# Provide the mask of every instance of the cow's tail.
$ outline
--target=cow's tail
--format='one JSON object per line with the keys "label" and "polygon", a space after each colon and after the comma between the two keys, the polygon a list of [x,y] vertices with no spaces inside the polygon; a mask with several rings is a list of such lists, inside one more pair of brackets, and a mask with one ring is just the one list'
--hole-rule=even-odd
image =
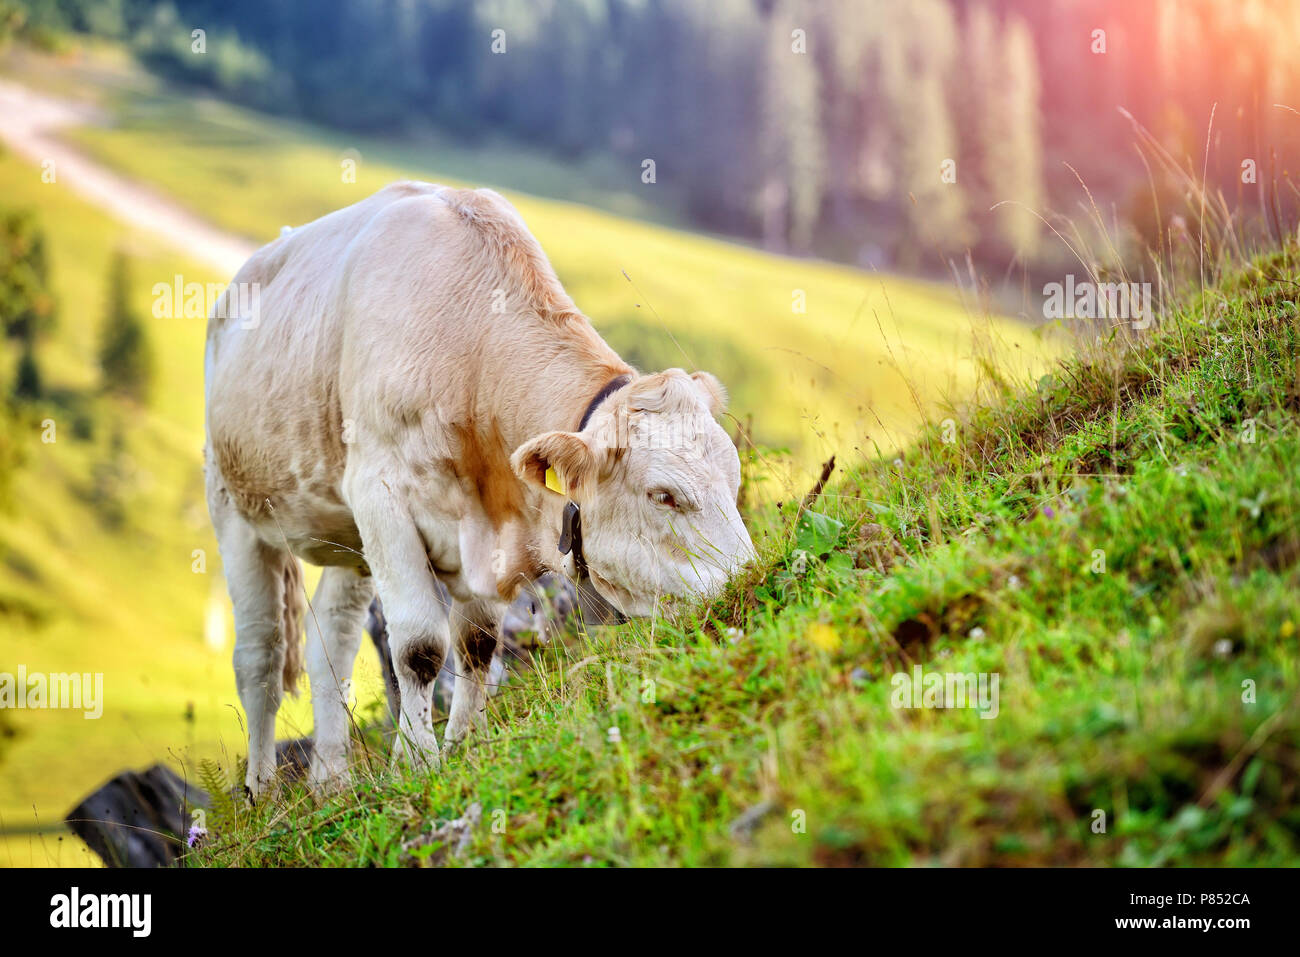
{"label": "cow's tail", "polygon": [[281,615],[281,632],[285,641],[285,656],[283,670],[283,686],[285,690],[296,696],[298,692],[298,682],[303,666],[303,630],[306,607],[303,572],[299,560],[286,551],[283,573],[283,593]]}

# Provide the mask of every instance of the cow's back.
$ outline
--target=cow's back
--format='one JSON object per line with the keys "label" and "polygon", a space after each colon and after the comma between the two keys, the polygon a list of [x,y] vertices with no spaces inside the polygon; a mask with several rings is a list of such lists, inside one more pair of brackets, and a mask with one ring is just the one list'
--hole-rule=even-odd
{"label": "cow's back", "polygon": [[[360,548],[340,490],[346,460],[345,427],[339,392],[339,375],[346,317],[340,307],[351,245],[385,208],[403,199],[435,192],[439,187],[420,183],[397,183],[360,202],[291,231],[256,252],[239,271],[209,319],[205,362],[206,466],[227,493],[232,506],[258,529],[294,542],[333,538],[341,548]],[[325,565],[321,555],[303,555]]]}

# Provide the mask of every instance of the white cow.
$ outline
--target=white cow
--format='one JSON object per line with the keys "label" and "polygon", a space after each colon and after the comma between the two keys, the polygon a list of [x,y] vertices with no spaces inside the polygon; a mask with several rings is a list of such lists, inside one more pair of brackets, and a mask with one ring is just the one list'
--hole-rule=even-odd
{"label": "white cow", "polygon": [[[312,785],[334,785],[347,773],[348,688],[366,611],[376,588],[384,604],[402,704],[395,757],[437,763],[430,690],[450,649],[459,675],[445,735],[456,743],[483,717],[486,673],[497,645],[500,613],[519,588],[547,569],[582,576],[626,615],[650,615],[661,599],[712,593],[754,552],[736,507],[740,463],[735,448],[715,419],[726,399],[713,375],[676,370],[641,376],[608,347],[565,293],[547,259],[513,207],[495,193],[404,182],[284,235],[257,252],[241,269],[209,320],[205,368],[207,497],[234,606],[236,681],[250,731],[247,788],[255,799],[274,783],[274,720],[285,688],[294,689],[301,664],[298,630],[305,619],[315,727]],[[298,558],[325,567],[307,615]],[[435,580],[451,595],[444,603]]]}

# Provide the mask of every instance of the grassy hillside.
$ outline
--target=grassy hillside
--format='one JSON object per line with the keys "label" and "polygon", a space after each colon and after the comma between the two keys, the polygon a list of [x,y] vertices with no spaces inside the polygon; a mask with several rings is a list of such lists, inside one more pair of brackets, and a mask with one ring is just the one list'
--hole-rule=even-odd
{"label": "grassy hillside", "polygon": [[[701,367],[717,373],[732,391],[732,411],[742,422],[752,416],[758,443],[793,449],[805,475],[830,453],[897,447],[917,424],[920,405],[967,395],[975,380],[976,354],[994,355],[1010,371],[1021,371],[1040,359],[1045,347],[1023,325],[969,312],[949,286],[872,274],[814,261],[780,258],[731,243],[612,215],[598,207],[673,223],[676,199],[668,162],[653,186],[640,183],[640,166],[622,171],[572,169],[553,159],[502,147],[360,140],[167,90],[117,56],[93,49],[80,59],[54,61],[18,51],[0,60],[0,71],[61,94],[97,96],[110,121],[105,126],[68,131],[67,137],[104,162],[163,191],[217,225],[260,241],[364,197],[397,178],[417,178],[458,185],[500,185],[517,206],[549,255],[571,295],[616,349],[640,368]],[[342,162],[360,155],[354,182],[344,182]],[[587,207],[530,195],[528,191],[583,200]]]}
{"label": "grassy hillside", "polygon": [[[212,840],[191,862],[216,865],[575,864],[1029,864],[1216,865],[1295,864],[1300,847],[1300,725],[1296,595],[1300,587],[1300,252],[1293,244],[1194,300],[1137,342],[1120,333],[1053,371],[1032,389],[977,409],[953,429],[929,429],[904,455],[859,467],[824,493],[811,516],[769,509],[759,521],[761,561],[719,601],[676,618],[603,630],[539,654],[533,672],[493,702],[492,730],[431,775],[360,775],[354,791],[317,805],[297,790],[272,807],[219,814]],[[903,708],[893,677],[916,668],[999,677],[996,718],[969,709]],[[403,845],[469,812],[478,803],[483,816],[458,851],[459,833],[407,852]]]}

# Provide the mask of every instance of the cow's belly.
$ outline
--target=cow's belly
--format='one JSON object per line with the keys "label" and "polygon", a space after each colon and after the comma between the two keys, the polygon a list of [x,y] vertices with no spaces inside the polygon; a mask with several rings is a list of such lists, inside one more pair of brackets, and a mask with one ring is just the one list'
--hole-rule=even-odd
{"label": "cow's belly", "polygon": [[277,506],[272,513],[259,516],[252,523],[260,538],[270,546],[286,548],[303,561],[320,566],[343,566],[365,568],[363,543],[351,513],[345,506],[329,505],[306,507],[308,503],[288,501]]}
{"label": "cow's belly", "polygon": [[[301,560],[320,566],[366,567],[364,543],[348,506],[300,495],[282,501],[271,516],[263,516],[255,523],[260,537],[269,544],[286,547]],[[491,581],[477,581],[467,572],[462,553],[462,518],[439,508],[421,507],[419,503],[407,502],[424,547],[429,566],[437,578],[456,599],[465,600],[475,597],[495,597]]]}
{"label": "cow's belly", "polygon": [[[240,422],[234,415],[209,416],[210,440],[207,467],[214,469],[234,508],[269,546],[287,548],[301,559],[317,565],[364,565],[361,536],[341,488],[346,461],[344,447],[335,440],[325,418],[283,409],[296,407],[284,402],[271,405],[266,413]],[[227,388],[222,400],[233,403],[232,390]]]}
{"label": "cow's belly", "polygon": [[290,542],[290,550],[302,560],[320,566],[344,566],[365,568],[365,560],[363,544],[359,533],[349,515],[346,519],[333,523],[327,523],[315,534],[303,535]]}

